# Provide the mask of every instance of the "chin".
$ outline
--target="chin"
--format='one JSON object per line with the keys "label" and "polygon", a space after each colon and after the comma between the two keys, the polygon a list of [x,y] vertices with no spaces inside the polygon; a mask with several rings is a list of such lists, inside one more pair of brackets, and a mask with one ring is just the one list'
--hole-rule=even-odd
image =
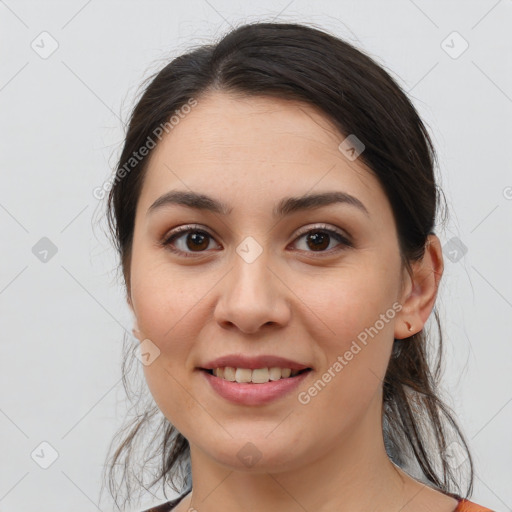
{"label": "chin", "polygon": [[217,444],[212,451],[207,448],[202,450],[206,453],[219,464],[232,471],[252,473],[277,473],[287,471],[300,466],[305,463],[304,454],[296,451],[297,446],[295,442],[284,443],[281,441],[271,441],[263,436],[251,438],[246,433],[239,439],[231,439],[224,443],[225,450],[219,451],[218,448],[223,446]]}

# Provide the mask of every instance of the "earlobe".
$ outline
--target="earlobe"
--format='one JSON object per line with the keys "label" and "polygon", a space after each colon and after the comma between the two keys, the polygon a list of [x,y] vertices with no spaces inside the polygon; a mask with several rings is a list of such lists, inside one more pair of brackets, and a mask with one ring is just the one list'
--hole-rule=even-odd
{"label": "earlobe", "polygon": [[141,333],[140,333],[137,320],[131,299],[129,294],[128,292],[126,296],[127,300],[127,303],[134,317],[134,322],[132,330],[132,333],[136,339],[137,338],[140,341],[142,341]]}
{"label": "earlobe", "polygon": [[402,297],[402,308],[395,324],[395,339],[401,339],[409,337],[422,330],[434,307],[438,289],[443,270],[443,262],[441,245],[437,235],[432,234],[428,237],[423,258],[411,264],[411,275],[408,275],[409,282]]}
{"label": "earlobe", "polygon": [[142,338],[138,325],[136,318],[134,321],[134,325],[132,329],[132,332],[135,338],[136,338],[140,341],[142,341],[141,337]]}

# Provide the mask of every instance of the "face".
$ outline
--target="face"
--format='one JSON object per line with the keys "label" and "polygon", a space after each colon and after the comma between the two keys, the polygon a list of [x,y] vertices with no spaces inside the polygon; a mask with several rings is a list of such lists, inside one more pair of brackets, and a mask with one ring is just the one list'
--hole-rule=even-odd
{"label": "face", "polygon": [[[153,350],[144,370],[150,391],[163,414],[189,441],[195,452],[226,467],[250,470],[242,455],[247,449],[260,458],[258,469],[294,467],[337,450],[349,436],[366,436],[370,430],[360,427],[371,418],[372,428],[380,432],[382,385],[391,351],[400,300],[403,273],[395,224],[388,200],[375,176],[358,159],[351,160],[337,148],[344,138],[321,112],[304,103],[261,97],[236,97],[218,92],[202,99],[153,150],[137,207],[130,268],[130,302],[137,324],[137,337]],[[282,357],[308,369],[299,375],[265,383],[234,383],[203,370],[215,358],[232,355],[248,357],[231,366],[284,367],[293,363],[249,359],[261,356]],[[339,193],[336,201],[311,202],[288,199],[327,194]],[[172,191],[190,194],[188,205],[177,199],[166,201],[160,198]],[[195,193],[211,198],[195,208],[190,201]],[[266,380],[265,370],[248,375]],[[247,370],[236,374],[246,380]]]}

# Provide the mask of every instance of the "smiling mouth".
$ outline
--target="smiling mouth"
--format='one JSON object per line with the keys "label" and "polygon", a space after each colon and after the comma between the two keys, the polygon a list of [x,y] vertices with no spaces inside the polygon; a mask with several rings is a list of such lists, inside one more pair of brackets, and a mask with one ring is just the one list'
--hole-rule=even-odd
{"label": "smiling mouth", "polygon": [[253,369],[226,367],[209,369],[201,368],[201,370],[206,372],[213,376],[227,381],[239,383],[262,384],[268,383],[268,382],[294,378],[301,374],[311,371],[311,368],[307,368],[300,370],[292,370],[289,368],[281,368],[277,367]]}

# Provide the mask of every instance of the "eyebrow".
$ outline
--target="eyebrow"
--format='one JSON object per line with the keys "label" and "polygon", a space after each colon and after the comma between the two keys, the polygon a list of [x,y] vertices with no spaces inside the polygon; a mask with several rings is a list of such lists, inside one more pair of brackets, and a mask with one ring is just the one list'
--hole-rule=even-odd
{"label": "eyebrow", "polygon": [[[333,191],[324,193],[308,194],[297,197],[291,197],[283,198],[273,210],[273,217],[278,218],[300,211],[305,211],[333,204],[346,204],[355,207],[364,213],[369,216],[368,210],[360,200],[350,194],[340,191]],[[187,191],[172,190],[159,197],[148,209],[147,215],[167,205],[179,205],[200,210],[208,211],[223,215],[229,215],[233,209],[226,204],[204,194]]]}

